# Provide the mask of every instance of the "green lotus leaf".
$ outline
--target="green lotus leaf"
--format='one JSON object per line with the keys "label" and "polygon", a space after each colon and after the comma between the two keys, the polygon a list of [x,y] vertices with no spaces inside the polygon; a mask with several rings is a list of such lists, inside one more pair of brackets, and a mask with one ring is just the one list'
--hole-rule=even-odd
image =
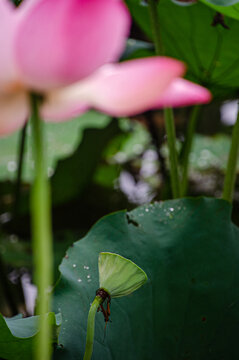
{"label": "green lotus leaf", "polygon": [[[0,342],[0,359],[9,360],[32,360],[33,356],[32,351],[39,333],[38,325],[39,321],[39,316],[34,316],[26,318],[22,318],[22,316],[18,315],[12,318],[4,318],[0,313],[0,331],[1,335]],[[49,340],[53,343],[58,343],[58,338],[62,321],[61,313],[55,314],[51,312],[47,314],[47,320],[52,326],[53,333],[52,334],[52,338]]]}
{"label": "green lotus leaf", "polygon": [[146,273],[138,266],[134,262],[119,255],[114,253],[105,252],[101,252],[98,260],[99,274],[100,288],[103,288],[110,294],[111,298],[115,298],[125,296],[130,294],[142,286],[148,280]]}

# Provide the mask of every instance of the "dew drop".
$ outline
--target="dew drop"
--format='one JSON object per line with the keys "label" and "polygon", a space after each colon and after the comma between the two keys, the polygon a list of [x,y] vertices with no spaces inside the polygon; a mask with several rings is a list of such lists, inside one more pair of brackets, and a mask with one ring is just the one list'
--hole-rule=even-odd
{"label": "dew drop", "polygon": [[80,277],[77,281],[80,283],[81,281],[82,283],[82,279]]}
{"label": "dew drop", "polygon": [[76,264],[71,265],[74,267],[72,268],[76,268]]}
{"label": "dew drop", "polygon": [[84,269],[87,270],[89,270],[89,266],[84,265]]}

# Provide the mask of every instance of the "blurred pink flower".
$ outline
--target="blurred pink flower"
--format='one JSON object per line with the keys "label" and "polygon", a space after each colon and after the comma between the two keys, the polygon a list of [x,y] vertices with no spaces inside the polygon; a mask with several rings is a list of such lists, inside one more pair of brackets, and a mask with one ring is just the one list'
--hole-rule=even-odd
{"label": "blurred pink flower", "polygon": [[204,103],[210,101],[210,94],[206,89],[181,79],[174,85],[174,80],[182,76],[185,70],[183,64],[176,60],[162,57],[155,57],[130,61],[118,64],[113,64],[117,59],[124,48],[129,31],[130,23],[130,17],[126,7],[121,0],[24,0],[22,5],[17,9],[12,6],[8,0],[0,0],[0,21],[1,25],[0,40],[1,53],[0,58],[0,135],[5,135],[23,126],[30,114],[29,92],[40,93],[43,97],[41,112],[44,119],[48,121],[63,121],[80,114],[91,107],[95,108],[115,116],[133,115],[151,108],[167,105],[177,106],[200,102]]}
{"label": "blurred pink flower", "polygon": [[177,107],[188,106],[198,104],[208,103],[211,99],[211,95],[209,91],[205,88],[197,84],[191,82],[187,80],[180,78],[176,78],[178,79],[173,80],[165,91],[157,100],[152,108],[173,107]]}

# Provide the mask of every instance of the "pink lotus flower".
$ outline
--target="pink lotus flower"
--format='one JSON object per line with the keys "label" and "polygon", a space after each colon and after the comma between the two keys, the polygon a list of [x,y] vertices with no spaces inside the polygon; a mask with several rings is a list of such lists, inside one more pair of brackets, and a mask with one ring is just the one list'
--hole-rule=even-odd
{"label": "pink lotus flower", "polygon": [[0,135],[5,135],[23,126],[30,114],[29,92],[40,93],[43,97],[41,109],[41,114],[46,121],[63,121],[80,114],[91,107],[95,108],[115,116],[132,115],[154,107],[168,105],[177,106],[200,102],[204,103],[210,101],[210,94],[206,89],[194,84],[180,80],[181,87],[174,85],[174,80],[182,76],[185,70],[183,64],[176,60],[162,57],[156,57],[125,62],[118,64],[113,64],[123,50],[128,35],[130,24],[130,18],[127,9],[121,0],[25,0],[19,8],[14,8],[8,0],[0,0],[0,21],[1,25],[0,40],[1,53],[0,58]]}

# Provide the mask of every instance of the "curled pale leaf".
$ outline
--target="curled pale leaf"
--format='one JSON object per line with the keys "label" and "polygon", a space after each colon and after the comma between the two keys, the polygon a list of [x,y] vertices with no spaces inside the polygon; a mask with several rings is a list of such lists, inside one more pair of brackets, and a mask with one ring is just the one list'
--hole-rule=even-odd
{"label": "curled pale leaf", "polygon": [[130,260],[123,257],[117,254],[113,253],[106,252],[102,252],[99,256],[98,264],[99,270],[99,276],[100,288],[105,289],[112,299],[113,298],[120,297],[128,295],[143,285],[148,279],[146,273],[138,266]]}

